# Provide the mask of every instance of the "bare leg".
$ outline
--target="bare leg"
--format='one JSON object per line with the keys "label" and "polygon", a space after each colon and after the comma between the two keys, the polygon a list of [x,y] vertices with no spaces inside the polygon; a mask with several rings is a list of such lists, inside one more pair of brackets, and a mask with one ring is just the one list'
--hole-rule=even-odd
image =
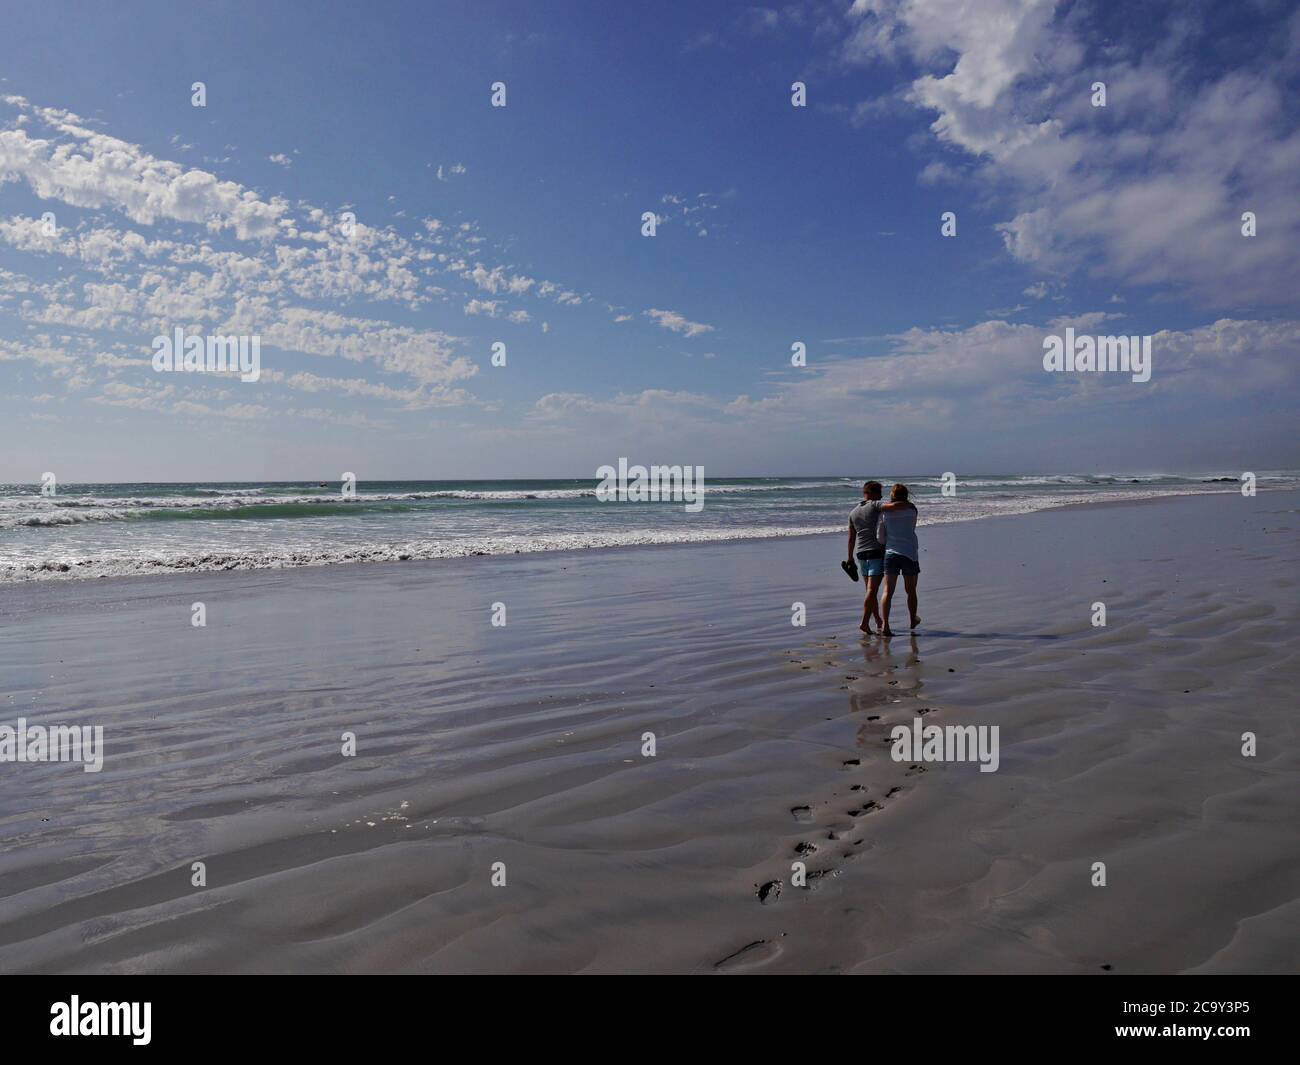
{"label": "bare leg", "polygon": [[881,635],[887,638],[894,635],[889,627],[889,620],[891,604],[897,580],[897,574],[886,574],[884,578],[885,593],[880,607],[882,618]]}
{"label": "bare leg", "polygon": [[910,617],[911,628],[916,628],[921,622],[917,611],[918,607],[917,587],[918,575],[904,575],[904,581]]}
{"label": "bare leg", "polygon": [[879,628],[881,619],[877,601],[877,597],[881,579],[878,575],[865,577],[867,587],[864,602],[863,616],[860,628],[864,633],[871,634],[870,622],[873,617]]}

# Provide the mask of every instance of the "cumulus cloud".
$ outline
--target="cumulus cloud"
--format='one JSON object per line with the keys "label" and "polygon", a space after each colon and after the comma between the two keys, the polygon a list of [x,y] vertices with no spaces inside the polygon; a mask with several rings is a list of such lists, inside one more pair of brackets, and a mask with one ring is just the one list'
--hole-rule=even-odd
{"label": "cumulus cloud", "polygon": [[[911,62],[920,72],[901,89],[905,100],[933,117],[929,127],[938,143],[976,163],[976,174],[1011,205],[1012,215],[999,226],[1008,253],[1022,262],[1059,275],[1082,268],[1136,284],[1187,289],[1212,304],[1295,303],[1294,250],[1300,240],[1300,197],[1295,196],[1295,174],[1300,164],[1300,131],[1295,107],[1287,108],[1291,70],[1288,24],[1275,20],[1271,36],[1252,24],[1253,63],[1224,70],[1195,50],[1201,43],[1184,23],[1122,42],[1100,40],[1082,5],[1067,7],[1052,0],[990,0],[975,6],[959,0],[856,0],[842,56],[851,63]],[[952,169],[938,159],[921,171],[926,182],[949,176]],[[1099,80],[1107,85],[1107,107],[1092,107],[1090,86]],[[1258,236],[1242,236],[1242,214],[1250,210],[1258,217]]]}
{"label": "cumulus cloud", "polygon": [[1068,327],[1088,334],[1132,333],[1112,312],[1092,311],[1033,324],[987,321],[959,329],[914,328],[883,339],[883,351],[869,356],[820,360],[773,381],[762,395],[741,394],[728,399],[688,392],[653,389],[611,398],[568,392],[547,394],[534,405],[529,417],[549,424],[593,427],[605,430],[670,428],[697,440],[723,424],[762,435],[815,428],[836,437],[845,423],[869,414],[888,432],[963,425],[986,427],[992,417],[1007,432],[1036,419],[1041,424],[1071,418],[1078,424],[1126,406],[1147,415],[1183,402],[1203,402],[1206,397],[1274,396],[1295,390],[1294,352],[1300,344],[1300,322],[1223,319],[1195,329],[1161,331],[1152,336],[1153,370],[1149,383],[1134,383],[1129,374],[1051,374],[1043,369],[1044,338]]}

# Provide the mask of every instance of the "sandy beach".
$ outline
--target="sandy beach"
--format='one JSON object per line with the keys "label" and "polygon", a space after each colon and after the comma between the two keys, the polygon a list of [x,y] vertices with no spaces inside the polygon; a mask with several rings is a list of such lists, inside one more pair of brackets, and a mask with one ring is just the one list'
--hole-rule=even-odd
{"label": "sandy beach", "polygon": [[[922,529],[921,631],[886,644],[857,633],[861,591],[839,572],[842,536],[313,568],[21,584],[0,589],[0,658],[7,722],[104,726],[105,760],[98,774],[67,763],[0,765],[0,970],[7,972],[1039,972],[1050,973],[1283,972],[1300,968],[1300,769],[1296,573],[1298,492],[1274,492],[1062,509]],[[930,723],[999,725],[1000,767],[894,762],[888,730],[922,715]],[[794,861],[806,862],[808,886],[791,886]],[[806,604],[807,627],[791,626],[792,603]],[[206,864],[206,887],[192,886],[192,862]],[[207,627],[191,626],[193,603],[205,604]],[[1242,733],[1257,736],[1258,754],[1242,756]],[[1096,601],[1106,603],[1107,626],[1090,623]],[[342,756],[342,734],[356,734],[356,756]],[[493,603],[505,603],[506,626],[492,626]],[[1106,886],[1093,886],[1093,863],[1105,862]]]}

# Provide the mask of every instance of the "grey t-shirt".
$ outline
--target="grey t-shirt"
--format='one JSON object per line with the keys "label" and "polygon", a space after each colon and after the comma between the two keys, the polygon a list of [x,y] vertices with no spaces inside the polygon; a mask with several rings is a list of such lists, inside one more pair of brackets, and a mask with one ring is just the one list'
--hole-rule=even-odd
{"label": "grey t-shirt", "polygon": [[874,554],[878,557],[883,556],[884,547],[877,538],[877,528],[882,514],[880,499],[860,503],[850,514],[850,521],[856,531],[855,554]]}

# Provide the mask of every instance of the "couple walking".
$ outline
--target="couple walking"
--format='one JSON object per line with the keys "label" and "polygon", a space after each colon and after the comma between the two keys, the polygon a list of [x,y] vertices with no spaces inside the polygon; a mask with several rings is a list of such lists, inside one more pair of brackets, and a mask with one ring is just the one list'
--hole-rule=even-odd
{"label": "couple walking", "polygon": [[[842,564],[850,576],[856,577],[853,560],[856,552],[857,566],[867,587],[861,629],[867,636],[872,634],[870,623],[874,617],[882,637],[889,638],[894,635],[889,626],[890,609],[898,577],[903,576],[910,619],[910,627],[914,629],[919,625],[917,587],[919,572],[919,548],[916,533],[917,509],[910,501],[907,485],[896,484],[892,487],[889,502],[882,501],[882,484],[876,481],[867,481],[863,488],[864,499],[850,514],[848,537],[848,561]],[[884,600],[877,607],[877,597],[882,581],[884,585]]]}

